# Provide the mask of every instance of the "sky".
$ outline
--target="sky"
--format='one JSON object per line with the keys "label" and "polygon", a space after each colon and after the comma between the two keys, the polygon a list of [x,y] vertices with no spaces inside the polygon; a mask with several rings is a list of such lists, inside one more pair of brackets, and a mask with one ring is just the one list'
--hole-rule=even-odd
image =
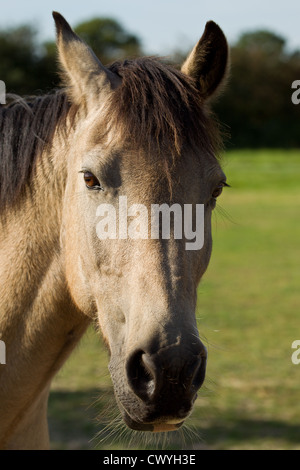
{"label": "sky", "polygon": [[38,30],[41,40],[53,40],[55,36],[53,20],[51,14],[53,10],[59,11],[73,27],[81,22],[97,16],[111,17],[119,21],[127,31],[137,35],[141,39],[143,48],[147,54],[155,54],[166,55],[176,49],[184,50],[193,46],[202,35],[206,21],[213,20],[222,28],[230,43],[234,42],[242,32],[260,29],[268,29],[284,37],[290,50],[300,49],[300,0],[294,0],[227,0],[119,0],[41,0],[0,0],[0,28],[27,23],[33,24]]}

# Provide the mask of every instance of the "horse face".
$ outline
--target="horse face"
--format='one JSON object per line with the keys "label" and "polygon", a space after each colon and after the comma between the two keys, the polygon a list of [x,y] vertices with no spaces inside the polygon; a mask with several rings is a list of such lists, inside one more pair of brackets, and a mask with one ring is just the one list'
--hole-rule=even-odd
{"label": "horse face", "polygon": [[[86,89],[84,107],[86,114],[82,123],[78,124],[71,144],[65,201],[62,240],[65,252],[67,281],[74,300],[81,310],[93,318],[97,318],[110,353],[109,367],[119,408],[128,426],[137,430],[161,431],[177,429],[189,414],[205,375],[206,350],[199,337],[195,316],[197,286],[208,265],[211,251],[211,214],[215,201],[225,183],[225,177],[209,147],[199,151],[183,142],[174,159],[170,145],[165,145],[162,120],[158,117],[152,128],[144,124],[150,117],[141,117],[141,130],[154,129],[160,137],[155,141],[155,135],[143,136],[153,142],[151,146],[136,146],[139,117],[134,121],[129,115],[123,130],[131,123],[133,140],[120,131],[121,121],[110,122],[110,108],[114,95],[123,85],[120,75],[105,69],[73,32],[61,17],[56,17],[60,57],[72,84],[72,98],[80,105],[78,86]],[[199,59],[207,42],[215,37],[219,48],[227,51],[225,40],[217,25],[211,23],[182,69],[198,83],[201,79],[203,100],[211,95],[223,78],[225,66],[221,60],[218,68],[205,74],[206,67]],[[195,234],[195,244],[198,236],[204,241],[194,248],[188,236],[186,223]],[[166,224],[164,234],[155,210],[163,207],[165,211],[161,222]],[[179,76],[175,76],[171,87],[171,72],[166,68],[170,94]],[[207,63],[214,62],[208,52]],[[155,116],[157,110],[153,106],[151,115]],[[191,212],[185,215],[186,204]],[[80,60],[75,61],[76,55],[80,55]]]}

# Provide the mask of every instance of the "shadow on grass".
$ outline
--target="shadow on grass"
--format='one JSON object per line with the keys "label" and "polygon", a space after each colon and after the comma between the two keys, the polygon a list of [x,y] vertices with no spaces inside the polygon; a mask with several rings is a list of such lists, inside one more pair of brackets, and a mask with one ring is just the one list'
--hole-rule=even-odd
{"label": "shadow on grass", "polygon": [[51,391],[49,399],[48,414],[48,418],[51,447],[53,449],[88,449],[92,447],[90,441],[96,432],[96,418],[99,411],[99,405],[95,403],[96,398],[99,394],[96,389],[84,391]]}
{"label": "shadow on grass", "polygon": [[152,434],[148,433],[140,433],[128,430],[121,420],[111,388],[105,388],[82,391],[52,391],[50,395],[48,416],[51,445],[51,449],[93,449],[97,450],[130,449],[152,449],[161,450],[174,449],[181,450],[247,448],[255,448],[255,443],[259,442],[259,448],[292,448],[300,445],[300,424],[292,424],[276,420],[252,419],[246,416],[234,416],[234,410],[230,417],[226,416],[220,417],[216,423],[215,419],[206,421],[205,426],[201,426],[201,420],[191,419],[189,423],[177,432]]}
{"label": "shadow on grass", "polygon": [[[217,423],[214,421],[210,422],[208,427],[203,430],[199,422],[199,431],[201,432],[204,442],[198,447],[203,449],[203,443],[209,449],[217,449],[221,450],[230,449],[259,449],[263,450],[274,449],[288,449],[295,448],[300,449],[300,424],[292,424],[281,421],[269,419],[255,419],[245,417],[235,419],[231,416],[229,420],[225,418]],[[194,448],[198,448],[196,442]]]}

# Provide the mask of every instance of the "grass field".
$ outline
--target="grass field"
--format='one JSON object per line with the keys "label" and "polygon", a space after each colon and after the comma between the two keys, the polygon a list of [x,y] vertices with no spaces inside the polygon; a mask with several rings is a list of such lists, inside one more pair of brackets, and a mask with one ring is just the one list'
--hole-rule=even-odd
{"label": "grass field", "polygon": [[197,317],[200,333],[209,351],[207,379],[197,401],[193,414],[182,431],[153,438],[141,438],[120,426],[107,369],[107,354],[91,328],[76,351],[53,383],[49,406],[50,433],[53,448],[82,449],[172,448],[181,449],[300,449],[300,365],[294,365],[291,360],[293,340],[300,339],[300,151],[229,151],[222,162],[231,187],[225,190],[213,217],[214,248],[211,262],[199,289]]}

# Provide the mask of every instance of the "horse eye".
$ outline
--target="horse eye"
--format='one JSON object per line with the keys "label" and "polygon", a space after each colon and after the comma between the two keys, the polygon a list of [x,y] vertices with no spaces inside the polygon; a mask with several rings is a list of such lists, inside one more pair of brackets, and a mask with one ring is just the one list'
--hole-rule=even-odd
{"label": "horse eye", "polygon": [[88,189],[103,189],[100,184],[100,183],[96,177],[91,172],[85,171],[84,174],[84,180],[86,185]]}
{"label": "horse eye", "polygon": [[215,189],[212,194],[212,197],[215,199],[220,196],[223,190],[223,188],[225,184],[223,182],[219,184]]}

